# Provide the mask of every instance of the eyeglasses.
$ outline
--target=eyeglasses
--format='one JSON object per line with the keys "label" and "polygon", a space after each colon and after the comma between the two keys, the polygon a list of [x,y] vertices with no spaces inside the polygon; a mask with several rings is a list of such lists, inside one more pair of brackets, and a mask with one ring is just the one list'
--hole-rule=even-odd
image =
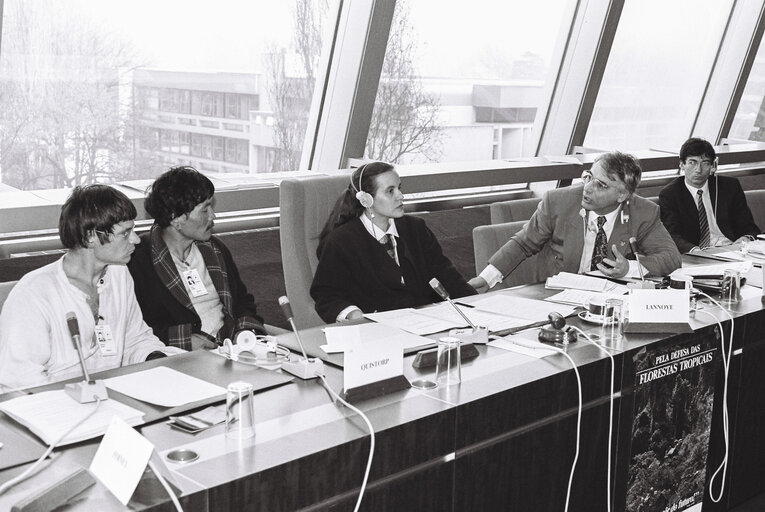
{"label": "eyeglasses", "polygon": [[602,191],[609,190],[610,186],[600,180],[595,178],[589,170],[584,170],[581,176],[582,183],[586,185],[594,180],[595,186],[597,190]]}
{"label": "eyeglasses", "polygon": [[107,237],[107,239],[111,240],[113,236],[113,238],[120,238],[126,241],[135,231],[135,225],[129,229],[125,231],[117,233],[110,232],[99,230],[94,230],[98,233],[100,233]]}
{"label": "eyeglasses", "polygon": [[708,160],[701,160],[687,159],[684,163],[685,167],[690,170],[696,170],[700,166],[703,171],[710,171],[714,164],[714,161]]}

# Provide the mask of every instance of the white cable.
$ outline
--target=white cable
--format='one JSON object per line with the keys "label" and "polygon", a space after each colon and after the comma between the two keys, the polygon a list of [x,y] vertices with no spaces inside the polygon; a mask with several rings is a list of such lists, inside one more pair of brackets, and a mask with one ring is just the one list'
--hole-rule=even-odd
{"label": "white cable", "polygon": [[589,335],[584,332],[576,326],[569,326],[584,336],[587,341],[598,348],[610,358],[611,362],[610,391],[609,427],[608,444],[608,457],[607,480],[607,511],[611,512],[611,460],[612,448],[613,426],[614,394],[614,384],[615,362],[612,354],[602,346],[591,339]]}
{"label": "white cable", "polygon": [[[716,322],[720,330],[721,351],[723,364],[724,376],[722,415],[723,433],[725,449],[723,459],[720,464],[710,478],[709,487],[709,491],[710,499],[715,503],[719,503],[724,495],[725,482],[729,453],[729,424],[727,400],[729,371],[730,361],[732,351],[734,328],[733,316],[715,300],[704,292],[698,292],[708,299],[727,315],[731,323],[727,355],[724,339],[724,333],[721,322],[713,315],[705,310],[696,310],[713,318]],[[719,472],[722,471],[722,477],[720,491],[718,497],[714,498],[712,486]]]}
{"label": "white cable", "polygon": [[15,485],[29,477],[50,454],[62,440],[88,419],[94,415],[100,405],[102,400],[95,396],[97,402],[92,411],[91,411],[76,423],[72,427],[53,442],[49,446],[47,450],[43,454],[35,463],[18,476],[4,483],[0,488],[0,495]]}
{"label": "white cable", "polygon": [[170,497],[175,507],[178,512],[184,512],[177,497],[172,489],[151,460],[147,463],[154,473],[156,477],[160,482]]}
{"label": "white cable", "polygon": [[534,342],[525,343],[519,340],[510,340],[506,338],[509,341],[523,347],[540,350],[550,349],[559,353],[566,357],[570,362],[574,370],[578,386],[578,403],[577,422],[576,445],[576,449],[570,472],[565,505],[564,512],[568,512],[572,484],[576,466],[579,457],[580,447],[581,422],[582,410],[582,387],[581,380],[576,363],[573,360],[565,351],[557,347],[550,345]]}
{"label": "white cable", "polygon": [[358,512],[360,507],[367,483],[371,468],[375,446],[375,433],[372,424],[366,415],[360,410],[341,398],[330,386],[326,380],[325,375],[315,374],[321,379],[325,387],[335,399],[341,402],[347,407],[358,414],[365,421],[370,433],[370,447],[367,465],[366,468],[358,498],[353,512]]}

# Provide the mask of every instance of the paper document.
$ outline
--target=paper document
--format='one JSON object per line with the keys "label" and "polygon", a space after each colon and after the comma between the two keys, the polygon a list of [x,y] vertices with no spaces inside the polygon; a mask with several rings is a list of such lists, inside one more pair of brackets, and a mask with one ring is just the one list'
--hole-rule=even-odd
{"label": "paper document", "polygon": [[600,298],[604,301],[611,298],[623,300],[625,298],[622,294],[610,293],[600,293],[584,290],[570,289],[566,289],[557,294],[546,298],[545,301],[567,304],[575,306],[583,306],[590,300],[593,298]]}
{"label": "paper document", "polygon": [[529,348],[515,344],[509,339],[501,338],[489,342],[488,345],[510,351],[522,354],[530,357],[541,358],[556,354],[555,350],[544,348],[535,349]]}
{"label": "paper document", "polygon": [[224,398],[227,389],[167,367],[161,366],[142,371],[110,378],[104,380],[106,386],[120,393],[145,402],[165,407],[175,407],[216,397]]}
{"label": "paper document", "polygon": [[[475,307],[468,307],[456,305],[471,321],[474,325],[486,327],[490,332],[499,331],[523,325],[527,322],[514,315],[500,314]],[[448,302],[443,302],[433,306],[417,310],[418,314],[426,315],[445,320],[453,321],[454,327],[470,327],[467,323],[455,309]]]}
{"label": "paper document", "polygon": [[511,315],[516,318],[523,320],[522,324],[534,323],[547,320],[549,312],[555,311],[565,316],[572,314],[575,308],[561,304],[552,304],[539,300],[530,299],[506,294],[495,294],[478,300],[472,303],[477,308],[486,311],[507,315]]}
{"label": "paper document", "polygon": [[[80,404],[62,390],[54,390],[23,396],[0,403],[0,409],[32,432],[48,444],[55,442],[67,431],[93,411],[96,407],[96,402]],[[104,434],[113,416],[118,416],[130,425],[142,424],[144,413],[112,399],[102,400],[95,413],[59,443],[59,446],[97,437]]]}
{"label": "paper document", "polygon": [[417,335],[422,335],[431,334],[448,330],[452,328],[464,326],[464,321],[457,323],[451,320],[438,318],[434,316],[424,315],[412,308],[403,309],[367,314],[364,316],[372,321],[401,329]]}
{"label": "paper document", "polygon": [[403,350],[418,347],[425,347],[436,344],[434,340],[406,332],[394,326],[378,323],[370,323],[346,326],[328,327],[323,329],[328,344],[320,346],[327,353],[338,353],[343,352],[361,341],[394,344],[399,344]]}
{"label": "paper document", "polygon": [[742,274],[745,274],[750,271],[752,267],[752,263],[748,261],[744,261],[740,262],[729,262],[705,265],[685,266],[672,272],[670,276],[687,276],[718,275],[722,276],[726,270],[734,270],[738,271]]}
{"label": "paper document", "polygon": [[583,290],[588,290],[598,292],[621,293],[625,293],[629,290],[626,286],[606,279],[584,275],[565,272],[562,272],[554,276],[547,278],[545,287],[549,289],[565,289],[569,288]]}

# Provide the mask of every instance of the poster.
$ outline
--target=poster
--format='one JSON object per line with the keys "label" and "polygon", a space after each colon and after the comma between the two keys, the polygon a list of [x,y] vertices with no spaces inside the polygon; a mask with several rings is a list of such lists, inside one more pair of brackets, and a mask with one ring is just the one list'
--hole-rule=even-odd
{"label": "poster", "polygon": [[716,336],[698,337],[681,337],[678,342],[645,347],[633,356],[635,370],[634,409],[626,502],[626,510],[633,512],[663,512],[700,511],[705,488],[706,466],[713,407],[717,349],[714,342]]}

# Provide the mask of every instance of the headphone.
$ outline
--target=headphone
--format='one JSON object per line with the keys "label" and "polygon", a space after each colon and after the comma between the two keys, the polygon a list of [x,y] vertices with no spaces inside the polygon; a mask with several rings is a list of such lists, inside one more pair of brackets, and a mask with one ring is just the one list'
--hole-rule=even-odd
{"label": "headphone", "polygon": [[361,183],[362,183],[363,173],[367,164],[363,164],[359,169],[358,187],[355,186],[353,182],[351,176],[351,185],[356,192],[355,197],[365,209],[369,209],[373,206],[374,202],[373,196],[367,192],[362,190]]}

